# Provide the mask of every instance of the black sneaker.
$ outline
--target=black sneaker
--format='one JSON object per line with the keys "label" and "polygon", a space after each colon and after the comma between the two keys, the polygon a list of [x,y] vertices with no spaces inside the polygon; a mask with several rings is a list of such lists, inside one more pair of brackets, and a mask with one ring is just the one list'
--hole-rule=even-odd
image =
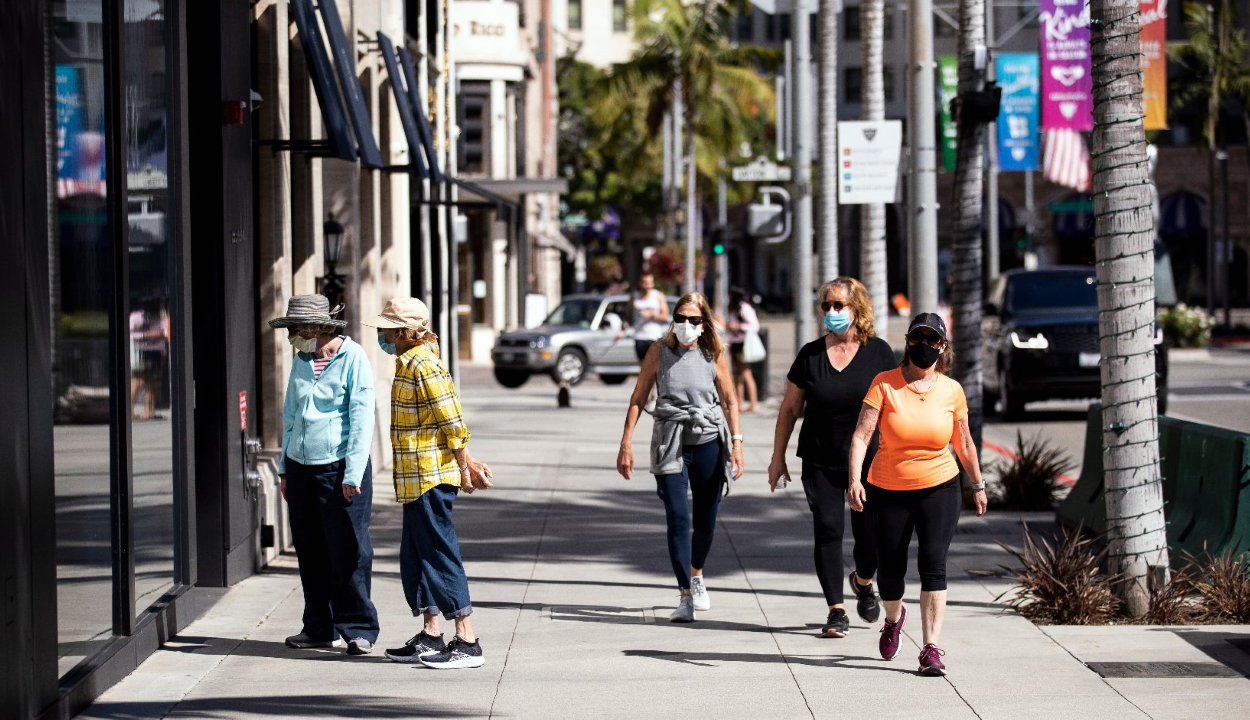
{"label": "black sneaker", "polygon": [[844,610],[840,608],[835,608],[829,612],[825,626],[823,627],[821,636],[828,638],[843,638],[848,634],[850,625],[849,618]]}
{"label": "black sneaker", "polygon": [[305,632],[300,633],[286,638],[285,643],[288,647],[295,649],[336,648],[342,648],[346,647],[346,642],[340,638],[335,638],[319,640],[311,636]]}
{"label": "black sneaker", "polygon": [[389,649],[385,652],[386,657],[396,662],[407,663],[415,663],[419,661],[421,655],[426,655],[443,651],[447,646],[441,635],[436,637],[422,631],[412,638],[401,648]]}
{"label": "black sneaker", "polygon": [[483,666],[485,661],[480,642],[476,640],[472,643],[467,643],[456,635],[443,652],[425,655],[420,658],[420,662],[426,666],[435,669],[451,669],[474,668]]}
{"label": "black sneaker", "polygon": [[852,571],[848,580],[857,599],[857,613],[864,621],[871,624],[877,622],[880,616],[880,603],[873,584],[865,585],[859,584],[857,574]]}

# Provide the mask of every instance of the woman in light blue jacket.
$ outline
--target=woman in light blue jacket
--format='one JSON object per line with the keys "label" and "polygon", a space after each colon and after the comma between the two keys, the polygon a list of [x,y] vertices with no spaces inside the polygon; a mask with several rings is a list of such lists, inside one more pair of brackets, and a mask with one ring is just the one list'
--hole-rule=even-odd
{"label": "woman in light blue jacket", "polygon": [[340,331],[347,323],[335,317],[342,307],[330,313],[328,300],[320,295],[295,295],[289,301],[286,315],[270,321],[271,328],[287,330],[289,343],[297,350],[288,382],[283,411],[282,451],[279,462],[283,494],[287,501],[305,601],[302,632],[287,638],[286,643],[291,648],[345,647],[350,655],[371,652],[379,633],[378,615],[370,596],[373,551],[369,534],[372,494],[372,474],[369,454],[374,428],[374,386],[372,370],[361,347]]}

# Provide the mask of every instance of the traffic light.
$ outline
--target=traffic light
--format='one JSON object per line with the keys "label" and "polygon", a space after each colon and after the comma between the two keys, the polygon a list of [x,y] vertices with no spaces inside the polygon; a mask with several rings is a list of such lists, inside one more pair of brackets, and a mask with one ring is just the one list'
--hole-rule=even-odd
{"label": "traffic light", "polygon": [[724,228],[718,228],[713,232],[712,239],[712,251],[713,255],[718,256],[724,255],[727,251],[727,240]]}

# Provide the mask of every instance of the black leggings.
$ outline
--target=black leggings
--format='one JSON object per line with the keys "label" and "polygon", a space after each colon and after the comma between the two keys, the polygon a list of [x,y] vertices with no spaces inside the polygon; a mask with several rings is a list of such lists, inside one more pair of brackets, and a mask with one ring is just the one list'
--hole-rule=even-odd
{"label": "black leggings", "polygon": [[957,524],[961,501],[958,477],[937,486],[915,490],[888,490],[866,483],[867,501],[865,506],[875,530],[879,560],[879,591],[883,600],[895,601],[903,598],[909,546],[914,529],[919,539],[918,564],[922,591],[946,591],[946,558]]}
{"label": "black leggings", "polygon": [[[803,488],[813,520],[815,541],[814,558],[818,578],[828,605],[842,604],[844,600],[843,574],[844,570],[843,540],[845,531],[846,495],[849,473],[845,470],[832,470],[804,463],[802,471]],[[866,512],[851,512],[851,527],[855,572],[861,579],[871,580],[877,571],[877,553],[875,541]]]}

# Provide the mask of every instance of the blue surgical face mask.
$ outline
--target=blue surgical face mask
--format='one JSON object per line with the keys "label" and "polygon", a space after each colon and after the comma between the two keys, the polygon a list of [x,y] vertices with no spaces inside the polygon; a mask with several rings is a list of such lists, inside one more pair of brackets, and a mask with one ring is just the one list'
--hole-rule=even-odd
{"label": "blue surgical face mask", "polygon": [[849,308],[844,308],[840,311],[835,311],[831,310],[825,314],[823,322],[826,329],[838,335],[842,335],[851,327],[852,323]]}
{"label": "blue surgical face mask", "polygon": [[385,338],[385,334],[380,331],[377,334],[377,339],[380,346],[383,351],[390,355],[396,355],[396,347],[394,343],[387,342]]}

